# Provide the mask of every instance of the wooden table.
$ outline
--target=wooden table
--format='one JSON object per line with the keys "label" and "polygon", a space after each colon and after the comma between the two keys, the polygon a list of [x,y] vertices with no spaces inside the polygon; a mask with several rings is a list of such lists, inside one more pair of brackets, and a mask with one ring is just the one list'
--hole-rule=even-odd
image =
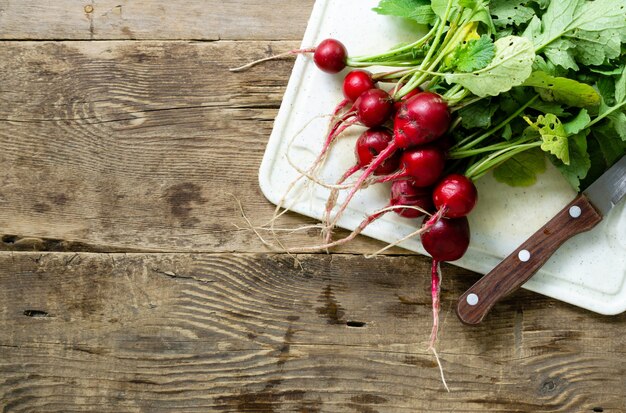
{"label": "wooden table", "polygon": [[[291,60],[275,61],[235,75],[226,68],[298,46],[314,1],[188,0],[184,2],[88,0],[22,1],[0,0],[0,175],[0,405],[2,412],[239,412],[626,412],[626,315],[605,317],[522,290],[505,301],[477,329],[461,326],[451,309],[456,297],[478,277],[451,265],[444,265],[442,327],[438,347],[451,392],[446,393],[427,343],[431,324],[428,259],[397,249],[375,260],[362,257],[382,245],[364,237],[329,254],[300,254],[302,269],[287,255],[269,251],[245,225],[232,195],[240,199],[251,222],[263,223],[274,211],[259,191],[256,174],[293,64]],[[317,241],[314,232],[292,235],[290,245],[303,246]],[[312,221],[292,214],[284,225],[301,225]]]}

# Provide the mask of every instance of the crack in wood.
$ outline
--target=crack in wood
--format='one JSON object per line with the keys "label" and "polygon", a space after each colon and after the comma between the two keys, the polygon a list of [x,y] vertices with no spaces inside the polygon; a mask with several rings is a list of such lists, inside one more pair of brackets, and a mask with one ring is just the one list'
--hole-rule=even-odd
{"label": "crack in wood", "polygon": [[216,280],[206,279],[201,278],[191,275],[181,275],[174,272],[165,270],[161,270],[157,268],[152,268],[152,271],[158,274],[163,275],[170,278],[176,279],[180,279],[193,280],[205,284],[210,284],[216,282]]}
{"label": "crack in wood", "polygon": [[48,312],[41,310],[28,309],[23,311],[23,314],[28,317],[37,318],[53,318],[54,316],[49,314]]}
{"label": "crack in wood", "polygon": [[[245,104],[228,106],[218,103],[213,104],[193,105],[175,107],[147,109],[136,111],[124,112],[126,116],[135,114],[140,115],[146,113],[164,112],[181,110],[204,109],[214,109],[218,108],[223,111],[233,111],[263,109],[268,109],[275,110],[279,109],[280,104],[271,103],[265,104],[260,103],[256,104]],[[54,122],[75,122],[93,120],[97,120],[86,124],[93,125],[129,121],[146,118],[140,116],[115,118],[111,119],[101,120],[94,116],[87,116],[83,117],[69,117],[65,118],[57,117],[49,119],[23,118],[0,118],[0,122],[29,123]],[[266,119],[254,119],[257,120],[264,120],[273,121],[274,117]]]}
{"label": "crack in wood", "polygon": [[[4,251],[17,252],[68,252],[85,253],[89,252],[100,253],[121,253],[125,252],[138,253],[149,252],[145,250],[127,247],[120,247],[101,245],[97,245],[88,243],[52,238],[45,238],[8,234],[4,234],[0,239],[0,253]],[[69,264],[77,257],[75,256],[67,263]]]}

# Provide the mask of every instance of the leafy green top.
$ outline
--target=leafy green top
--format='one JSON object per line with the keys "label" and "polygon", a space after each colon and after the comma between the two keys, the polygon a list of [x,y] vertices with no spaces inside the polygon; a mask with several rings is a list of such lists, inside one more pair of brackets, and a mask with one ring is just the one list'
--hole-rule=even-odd
{"label": "leafy green top", "polygon": [[410,19],[422,24],[433,24],[435,17],[435,15],[430,5],[430,1],[426,0],[383,0],[373,10],[379,14],[395,16]]}
{"label": "leafy green top", "polygon": [[450,151],[451,158],[458,159],[467,176],[477,178],[492,169],[497,179],[512,185],[532,185],[544,170],[546,157],[556,166],[575,189],[582,189],[626,152],[626,0],[381,0],[374,12],[410,19],[431,28],[427,35],[411,44],[402,45],[382,54],[357,58],[349,62],[356,67],[381,64],[403,68],[384,74],[379,78],[401,82],[406,85],[396,93],[397,99],[418,86],[439,92],[453,107],[457,106],[461,120],[452,132],[458,143]]}

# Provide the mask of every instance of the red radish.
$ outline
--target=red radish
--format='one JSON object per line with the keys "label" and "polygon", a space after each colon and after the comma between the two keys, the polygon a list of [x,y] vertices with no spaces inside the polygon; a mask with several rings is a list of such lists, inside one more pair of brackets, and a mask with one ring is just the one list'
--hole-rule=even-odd
{"label": "red radish", "polygon": [[345,99],[340,102],[336,107],[333,113],[333,116],[337,116],[345,107],[357,100],[362,93],[368,90],[376,87],[376,83],[373,79],[371,73],[367,71],[359,69],[356,69],[349,72],[344,79],[343,84],[343,92]]}
{"label": "red radish", "polygon": [[[322,154],[326,152],[334,139],[343,131],[357,122],[369,128],[381,125],[390,117],[392,104],[389,95],[383,90],[374,88],[364,91],[356,100],[350,110],[332,124],[331,129],[326,139],[322,150]],[[336,115],[349,103],[349,99],[345,98],[335,109],[334,115]]]}
{"label": "red radish", "polygon": [[434,204],[437,209],[445,209],[444,216],[451,218],[457,218],[465,216],[473,209],[477,201],[478,194],[475,186],[472,181],[463,175],[457,174],[450,174],[437,184],[433,192],[433,200]]}
{"label": "red radish", "polygon": [[[390,117],[392,104],[389,95],[384,91],[380,89],[369,89],[360,95],[355,102],[351,110],[347,112],[337,121],[332,126],[331,130],[326,139],[323,151],[325,152],[335,137],[344,130],[358,121],[363,125],[370,128],[381,125]],[[349,100],[347,98],[339,104],[335,111],[337,114]]]}
{"label": "red radish", "polygon": [[427,230],[421,233],[421,241],[424,248],[432,257],[436,261],[453,261],[462,257],[466,251],[469,245],[470,239],[469,223],[466,217],[458,218],[442,218],[431,224]]}
{"label": "red radish", "polygon": [[[422,92],[407,100],[403,105],[401,111],[396,117],[394,124],[394,137],[390,144],[374,159],[357,180],[330,224],[331,229],[339,219],[350,201],[366,180],[386,159],[394,154],[398,148],[403,149],[433,140],[443,135],[449,129],[451,117],[447,105],[440,96],[430,92]],[[419,133],[406,134],[403,129],[397,125],[398,120],[405,125],[411,124],[412,131],[419,131]],[[360,96],[354,106],[369,95],[381,89],[373,89]]]}
{"label": "red radish", "polygon": [[414,185],[423,187],[435,184],[440,177],[445,165],[445,155],[440,149],[434,146],[427,146],[403,152],[401,160],[401,169],[404,170],[405,174],[412,179]]}
{"label": "red radish", "polygon": [[421,92],[410,98],[405,101],[396,115],[394,121],[394,137],[399,147],[404,148],[412,146],[425,144],[434,140],[443,135],[449,129],[451,118],[447,103],[439,95],[429,92]]}
{"label": "red radish", "polygon": [[429,348],[434,350],[435,343],[437,339],[437,335],[439,323],[440,286],[441,280],[439,265],[441,261],[453,261],[462,257],[468,248],[470,240],[469,222],[465,216],[460,218],[441,218],[432,222],[432,218],[425,226],[426,228],[420,235],[422,244],[425,250],[432,256],[431,287],[433,322]]}
{"label": "red radish", "polygon": [[326,39],[321,42],[318,45],[315,49],[313,57],[315,63],[320,70],[329,73],[338,73],[346,67],[347,57],[347,51],[344,45],[336,39]]}
{"label": "red radish", "polygon": [[[426,211],[430,211],[433,209],[432,196],[431,190],[426,188],[415,186],[409,179],[404,179],[402,180],[394,181],[391,188],[391,205],[397,206],[402,205],[416,206]],[[417,218],[425,214],[424,212],[414,209],[407,209],[409,208],[393,210],[399,215],[408,218]]]}
{"label": "red radish", "polygon": [[347,65],[347,59],[348,55],[345,47],[340,41],[330,38],[320,42],[317,47],[291,50],[287,52],[257,60],[239,67],[228,69],[233,72],[245,70],[257,64],[268,61],[282,58],[286,56],[309,53],[313,53],[313,59],[318,68],[323,71],[329,73],[337,73],[344,69]]}
{"label": "red radish", "polygon": [[[397,99],[394,103],[394,112],[396,113],[400,110],[402,105],[405,101],[423,91],[419,88],[415,88],[398,100]],[[395,87],[394,87],[390,93],[390,95],[394,96],[395,92],[400,89],[405,85],[403,84],[399,84]]]}
{"label": "red radish", "polygon": [[356,69],[349,72],[344,79],[343,84],[343,93],[345,98],[353,102],[357,100],[360,95],[365,92],[376,87],[376,83],[373,79],[371,73],[367,71],[359,69]]}
{"label": "red radish", "polygon": [[[360,169],[367,167],[378,154],[384,150],[392,140],[392,135],[387,129],[381,128],[371,128],[362,133],[357,140],[355,150],[358,164]],[[400,162],[400,153],[398,152],[387,159],[372,173],[375,175],[384,175],[389,174],[397,170]]]}
{"label": "red radish", "polygon": [[370,89],[361,94],[355,102],[354,106],[356,110],[357,119],[364,125],[368,127],[372,127],[381,125],[390,117],[392,109],[392,102],[388,93],[380,89]]}
{"label": "red radish", "polygon": [[443,151],[435,145],[426,145],[426,146],[409,149],[403,152],[400,161],[400,168],[397,173],[380,178],[375,182],[386,182],[406,178],[410,178],[415,186],[422,187],[432,186],[439,180],[444,169],[446,157]]}
{"label": "red radish", "polygon": [[[335,138],[346,129],[354,124],[358,121],[363,125],[367,127],[375,127],[384,123],[390,117],[392,105],[389,95],[384,91],[380,89],[369,89],[360,95],[355,102],[351,110],[347,112],[338,120],[332,124],[331,130],[327,136],[321,153],[318,157],[320,160],[329,148]],[[335,110],[335,116],[348,102],[347,98],[339,104]]]}

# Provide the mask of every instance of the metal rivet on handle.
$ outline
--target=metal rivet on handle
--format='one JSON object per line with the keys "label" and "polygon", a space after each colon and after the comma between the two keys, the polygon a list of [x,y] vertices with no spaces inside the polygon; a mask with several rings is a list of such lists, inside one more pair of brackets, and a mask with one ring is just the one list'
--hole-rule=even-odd
{"label": "metal rivet on handle", "polygon": [[523,262],[527,262],[530,258],[531,255],[529,251],[524,249],[524,250],[519,251],[518,256],[519,260]]}
{"label": "metal rivet on handle", "polygon": [[467,303],[472,306],[476,305],[479,301],[479,297],[474,293],[470,293],[466,298]]}
{"label": "metal rivet on handle", "polygon": [[581,208],[579,206],[575,205],[569,208],[569,215],[573,218],[578,218],[581,216],[582,212]]}

